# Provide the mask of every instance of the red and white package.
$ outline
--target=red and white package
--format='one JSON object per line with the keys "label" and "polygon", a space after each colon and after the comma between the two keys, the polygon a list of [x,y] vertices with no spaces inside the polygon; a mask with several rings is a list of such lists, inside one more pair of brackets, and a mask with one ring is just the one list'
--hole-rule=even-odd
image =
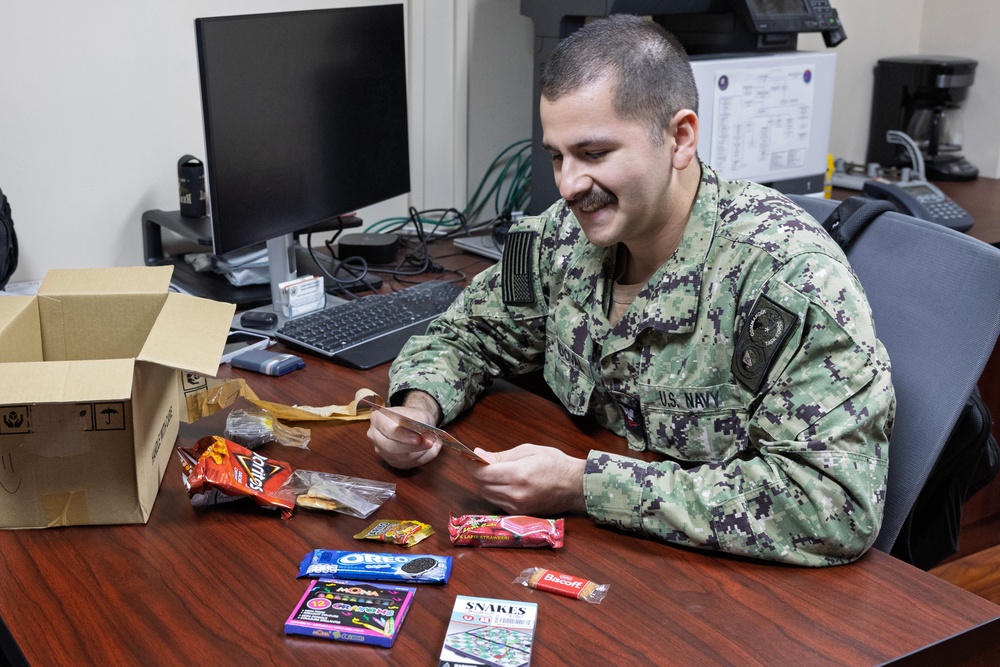
{"label": "red and white package", "polygon": [[242,446],[218,436],[208,436],[200,439],[191,449],[178,448],[186,488],[195,505],[215,504],[242,497],[251,497],[259,506],[279,508],[284,519],[290,518],[295,500],[293,495],[279,491],[293,472],[290,464],[265,457]]}
{"label": "red and white package", "polygon": [[513,583],[566,596],[584,600],[591,603],[598,604],[603,600],[611,584],[601,584],[575,576],[546,569],[545,568],[527,568],[515,579]]}
{"label": "red and white package", "polygon": [[465,515],[459,516],[449,515],[449,534],[451,542],[457,546],[534,548],[543,547],[559,548],[563,546],[564,536],[564,519],[546,519],[520,515],[507,516],[499,515]]}

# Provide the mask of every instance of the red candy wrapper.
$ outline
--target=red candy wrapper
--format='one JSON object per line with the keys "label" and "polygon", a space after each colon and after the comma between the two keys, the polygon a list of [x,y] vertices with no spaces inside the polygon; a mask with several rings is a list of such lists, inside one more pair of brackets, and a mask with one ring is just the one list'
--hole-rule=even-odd
{"label": "red candy wrapper", "polygon": [[468,515],[458,516],[450,515],[449,524],[449,535],[452,543],[459,546],[496,547],[519,547],[524,548],[547,547],[558,548],[563,546],[564,534],[564,519],[545,519],[519,515],[513,516],[491,515]]}
{"label": "red candy wrapper", "polygon": [[290,518],[294,504],[294,495],[277,492],[292,474],[291,466],[287,463],[267,458],[244,447],[218,436],[208,436],[197,441],[193,448],[178,448],[186,488],[190,497],[210,497],[220,492],[227,498],[200,504],[206,504],[247,496],[252,498],[259,506],[280,508],[284,519]]}
{"label": "red candy wrapper", "polygon": [[525,569],[514,581],[515,584],[520,584],[525,586],[584,600],[591,603],[598,604],[603,600],[611,584],[598,584],[592,581],[571,575],[541,568],[534,567]]}

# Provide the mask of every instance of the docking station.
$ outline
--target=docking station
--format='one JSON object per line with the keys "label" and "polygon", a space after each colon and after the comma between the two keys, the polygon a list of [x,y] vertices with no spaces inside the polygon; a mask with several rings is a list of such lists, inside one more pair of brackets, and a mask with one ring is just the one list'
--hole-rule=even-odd
{"label": "docking station", "polygon": [[338,258],[343,260],[349,257],[360,257],[370,264],[390,264],[395,261],[399,240],[395,234],[371,233],[353,233],[342,236],[338,239]]}

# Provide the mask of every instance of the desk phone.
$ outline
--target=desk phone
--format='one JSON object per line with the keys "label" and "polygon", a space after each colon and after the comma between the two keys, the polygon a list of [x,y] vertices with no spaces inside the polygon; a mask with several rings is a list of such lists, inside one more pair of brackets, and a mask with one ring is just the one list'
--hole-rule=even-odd
{"label": "desk phone", "polygon": [[973,219],[963,208],[932,183],[922,180],[912,180],[904,182],[891,182],[881,179],[871,179],[864,182],[862,192],[869,197],[891,201],[901,213],[934,222],[959,231],[965,231],[972,227]]}

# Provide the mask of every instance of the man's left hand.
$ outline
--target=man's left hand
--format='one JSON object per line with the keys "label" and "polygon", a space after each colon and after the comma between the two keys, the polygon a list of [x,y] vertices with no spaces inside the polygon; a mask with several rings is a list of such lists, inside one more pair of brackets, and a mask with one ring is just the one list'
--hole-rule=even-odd
{"label": "man's left hand", "polygon": [[538,515],[543,516],[573,512],[585,512],[583,475],[587,461],[569,456],[558,449],[530,444],[523,444],[509,450],[500,452],[489,452],[477,448],[475,453],[490,461],[490,465],[469,463],[468,467],[478,484],[481,496],[486,500],[497,505],[510,514]]}

